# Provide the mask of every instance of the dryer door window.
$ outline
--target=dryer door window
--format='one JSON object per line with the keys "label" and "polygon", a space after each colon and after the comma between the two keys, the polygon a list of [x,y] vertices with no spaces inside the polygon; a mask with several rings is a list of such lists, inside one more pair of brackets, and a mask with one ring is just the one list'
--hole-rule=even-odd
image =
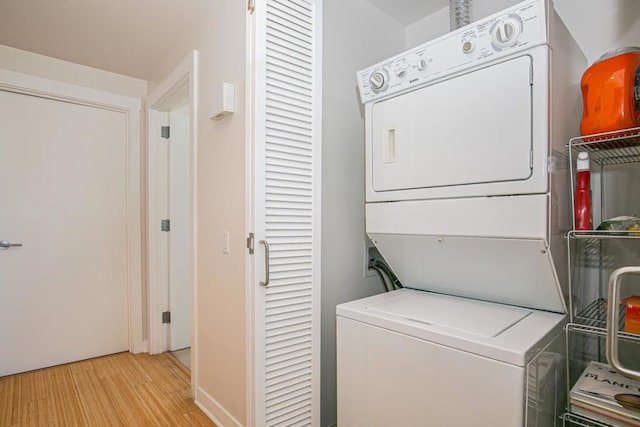
{"label": "dryer door window", "polygon": [[532,88],[531,84],[532,58],[526,55],[377,103],[372,107],[372,185],[375,192],[467,185],[526,180],[531,176],[532,124]]}

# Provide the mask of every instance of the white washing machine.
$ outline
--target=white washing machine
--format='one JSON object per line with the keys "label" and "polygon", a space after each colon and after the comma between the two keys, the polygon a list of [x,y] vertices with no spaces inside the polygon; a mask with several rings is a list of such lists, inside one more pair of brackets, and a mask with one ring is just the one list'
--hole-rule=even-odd
{"label": "white washing machine", "polygon": [[562,395],[566,393],[564,369],[564,315],[421,291],[404,289],[340,305],[337,310],[338,388],[338,425],[351,427],[398,426],[460,427],[465,426],[487,427],[552,426],[564,411]]}
{"label": "white washing machine", "polygon": [[341,305],[337,307],[338,426],[551,426],[564,410],[562,360],[566,306],[566,233],[570,227],[570,197],[566,142],[578,132],[581,114],[580,79],[587,61],[548,0],[528,0],[367,68],[357,73],[366,122],[366,232],[406,289]]}

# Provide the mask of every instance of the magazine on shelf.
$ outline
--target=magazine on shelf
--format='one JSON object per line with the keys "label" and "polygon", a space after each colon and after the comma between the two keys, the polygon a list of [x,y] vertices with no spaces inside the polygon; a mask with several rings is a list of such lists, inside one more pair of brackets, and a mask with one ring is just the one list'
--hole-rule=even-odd
{"label": "magazine on shelf", "polygon": [[591,361],[572,389],[569,396],[571,412],[597,420],[613,426],[640,426],[640,381],[627,378],[618,373],[607,364]]}

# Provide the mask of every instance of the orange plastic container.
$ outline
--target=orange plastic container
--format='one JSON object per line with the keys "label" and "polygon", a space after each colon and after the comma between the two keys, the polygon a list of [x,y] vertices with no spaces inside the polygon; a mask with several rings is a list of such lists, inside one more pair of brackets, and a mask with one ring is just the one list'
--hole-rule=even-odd
{"label": "orange plastic container", "polygon": [[625,322],[624,331],[629,333],[640,334],[640,296],[631,296],[622,301],[626,304],[625,311],[626,313],[625,318]]}
{"label": "orange plastic container", "polygon": [[629,47],[615,50],[604,55],[590,67],[586,71],[582,78],[581,85],[583,100],[583,115],[581,123],[581,134],[586,135],[632,128],[640,126],[640,47]]}

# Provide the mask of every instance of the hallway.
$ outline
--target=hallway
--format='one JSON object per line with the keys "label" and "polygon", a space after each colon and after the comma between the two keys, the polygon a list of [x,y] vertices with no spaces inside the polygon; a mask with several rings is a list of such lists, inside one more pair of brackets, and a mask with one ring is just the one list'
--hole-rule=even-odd
{"label": "hallway", "polygon": [[200,426],[215,426],[193,402],[190,395],[189,374],[171,356],[164,354],[152,356],[145,354],[120,353],[112,355],[0,378],[0,426]]}

